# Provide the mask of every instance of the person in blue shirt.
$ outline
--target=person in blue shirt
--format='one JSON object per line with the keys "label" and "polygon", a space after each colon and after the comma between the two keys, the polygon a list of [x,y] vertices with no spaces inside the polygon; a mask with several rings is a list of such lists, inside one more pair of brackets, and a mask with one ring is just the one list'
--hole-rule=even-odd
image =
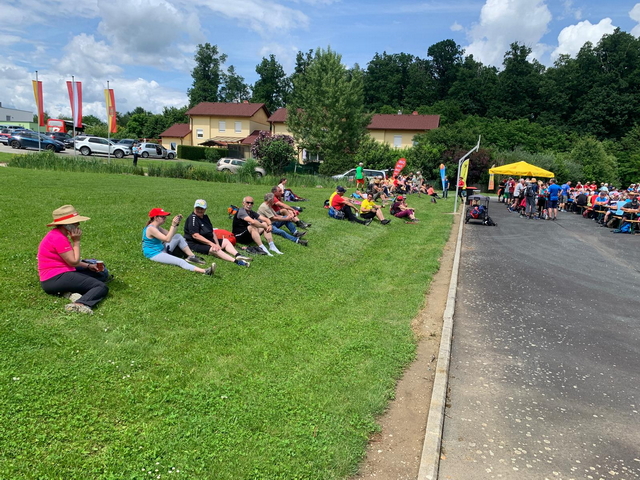
{"label": "person in blue shirt", "polygon": [[567,204],[571,187],[571,181],[567,182],[561,186],[561,194],[559,198],[559,210],[565,212],[567,211]]}
{"label": "person in blue shirt", "polygon": [[555,221],[557,218],[558,205],[559,197],[561,191],[561,187],[557,185],[555,179],[551,179],[550,184],[548,188],[549,195],[548,210],[549,220]]}

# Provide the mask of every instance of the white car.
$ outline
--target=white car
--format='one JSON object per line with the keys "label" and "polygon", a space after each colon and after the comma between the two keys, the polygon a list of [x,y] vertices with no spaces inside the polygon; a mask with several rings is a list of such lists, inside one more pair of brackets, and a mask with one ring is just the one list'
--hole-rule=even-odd
{"label": "white car", "polygon": [[[365,177],[370,180],[380,176],[383,180],[387,178],[387,171],[383,170],[374,170],[365,168],[363,171]],[[332,179],[337,180],[343,180],[353,181],[355,178],[356,169],[352,169],[342,174],[332,176]]]}
{"label": "white car", "polygon": [[[242,159],[240,159],[225,157],[218,160],[217,165],[217,170],[219,171],[231,173],[237,173],[242,166],[247,162]],[[261,167],[256,167],[255,170],[256,174],[261,177],[266,175],[266,171]]]}
{"label": "white car", "polygon": [[156,143],[143,142],[139,143],[140,151],[140,156],[144,158],[163,158],[172,159],[176,157],[176,152],[173,150],[168,150],[164,147]]}
{"label": "white car", "polygon": [[86,136],[77,136],[75,140],[75,149],[79,151],[82,155],[86,156],[94,154],[106,155],[110,154],[117,158],[122,158],[127,155],[131,155],[131,149],[125,145],[117,144],[102,137]]}

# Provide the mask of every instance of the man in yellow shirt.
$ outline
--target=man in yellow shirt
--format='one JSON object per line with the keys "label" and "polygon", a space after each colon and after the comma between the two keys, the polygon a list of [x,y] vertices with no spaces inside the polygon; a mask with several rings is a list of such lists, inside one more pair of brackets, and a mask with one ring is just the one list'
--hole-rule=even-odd
{"label": "man in yellow shirt", "polygon": [[360,216],[365,219],[372,219],[376,216],[380,221],[383,226],[387,224],[392,220],[385,219],[382,212],[382,208],[373,201],[373,194],[367,194],[367,198],[362,201],[360,208]]}

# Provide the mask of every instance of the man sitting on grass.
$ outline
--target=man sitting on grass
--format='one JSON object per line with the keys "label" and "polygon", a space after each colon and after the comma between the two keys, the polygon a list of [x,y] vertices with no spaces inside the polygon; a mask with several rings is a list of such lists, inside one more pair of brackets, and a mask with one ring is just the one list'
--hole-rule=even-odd
{"label": "man sitting on grass", "polygon": [[346,190],[343,186],[338,186],[335,193],[330,200],[330,205],[335,211],[343,213],[345,218],[352,222],[353,222],[365,225],[369,225],[372,221],[372,219],[365,221],[357,218],[353,209],[357,209],[356,205],[346,198],[344,196]]}
{"label": "man sitting on grass", "polygon": [[241,256],[228,239],[218,239],[208,215],[206,215],[207,203],[204,199],[197,199],[194,205],[194,211],[187,219],[184,226],[184,237],[192,251],[204,255],[212,255],[226,261],[233,262],[242,267],[249,267],[252,259],[248,257]]}
{"label": "man sitting on grass", "polygon": [[[232,231],[238,242],[245,244],[255,242],[264,253],[269,256],[273,256],[269,250],[278,254],[282,254],[273,242],[271,221],[265,217],[252,210],[254,203],[253,197],[244,197],[242,204],[243,206],[237,211],[233,218]],[[262,242],[261,236],[264,236],[270,246],[268,250]]]}
{"label": "man sitting on grass", "polygon": [[[292,213],[287,211],[282,212],[283,214],[276,213],[273,208],[275,197],[273,193],[267,193],[264,197],[264,201],[258,209],[258,213],[271,221],[272,228],[272,232],[300,245],[307,246],[308,242],[301,238],[307,232],[299,232],[292,220],[297,217]],[[291,233],[290,235],[279,227],[286,227]]]}
{"label": "man sitting on grass", "polygon": [[293,207],[288,205],[284,203],[284,193],[282,189],[278,186],[272,188],[271,192],[274,196],[273,210],[278,214],[281,210],[288,215],[287,211],[295,216],[292,220],[298,228],[306,229],[311,227],[312,223],[307,223],[303,221],[299,218],[299,214],[303,209],[299,207]]}
{"label": "man sitting on grass", "polygon": [[377,217],[382,225],[390,224],[390,220],[384,218],[382,211],[382,207],[378,206],[373,200],[373,196],[370,192],[368,195],[367,193],[367,198],[362,201],[360,208],[360,213],[362,218],[367,219],[372,219]]}

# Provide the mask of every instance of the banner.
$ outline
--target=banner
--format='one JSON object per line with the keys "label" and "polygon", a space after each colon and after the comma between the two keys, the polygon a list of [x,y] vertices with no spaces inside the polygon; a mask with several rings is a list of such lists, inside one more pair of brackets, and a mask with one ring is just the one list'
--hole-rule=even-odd
{"label": "banner", "polygon": [[108,131],[111,133],[117,133],[116,114],[116,110],[114,93],[113,89],[105,89],[104,91],[107,110],[107,121]]}
{"label": "banner", "polygon": [[[494,174],[492,173],[490,173],[489,179],[488,190],[492,190],[495,188],[494,179]],[[494,168],[495,167],[495,163],[494,165],[490,168]]]}
{"label": "banner", "polygon": [[34,96],[37,108],[39,122],[39,126],[45,126],[45,119],[43,101],[43,96],[42,81],[32,81],[34,93]]}
{"label": "banner", "polygon": [[460,175],[464,181],[465,186],[467,186],[467,179],[469,164],[469,158],[462,163],[462,164],[460,172]]}
{"label": "banner", "polygon": [[393,176],[393,177],[397,177],[398,175],[401,171],[406,165],[406,159],[404,158],[400,158],[397,162],[394,169]]}
{"label": "banner", "polygon": [[446,168],[444,164],[441,164],[439,168],[440,168],[440,174],[442,185],[443,191],[445,188],[445,182],[446,172]]}
{"label": "banner", "polygon": [[71,107],[73,123],[76,128],[82,128],[82,87],[81,82],[74,82],[66,81],[68,89]]}

